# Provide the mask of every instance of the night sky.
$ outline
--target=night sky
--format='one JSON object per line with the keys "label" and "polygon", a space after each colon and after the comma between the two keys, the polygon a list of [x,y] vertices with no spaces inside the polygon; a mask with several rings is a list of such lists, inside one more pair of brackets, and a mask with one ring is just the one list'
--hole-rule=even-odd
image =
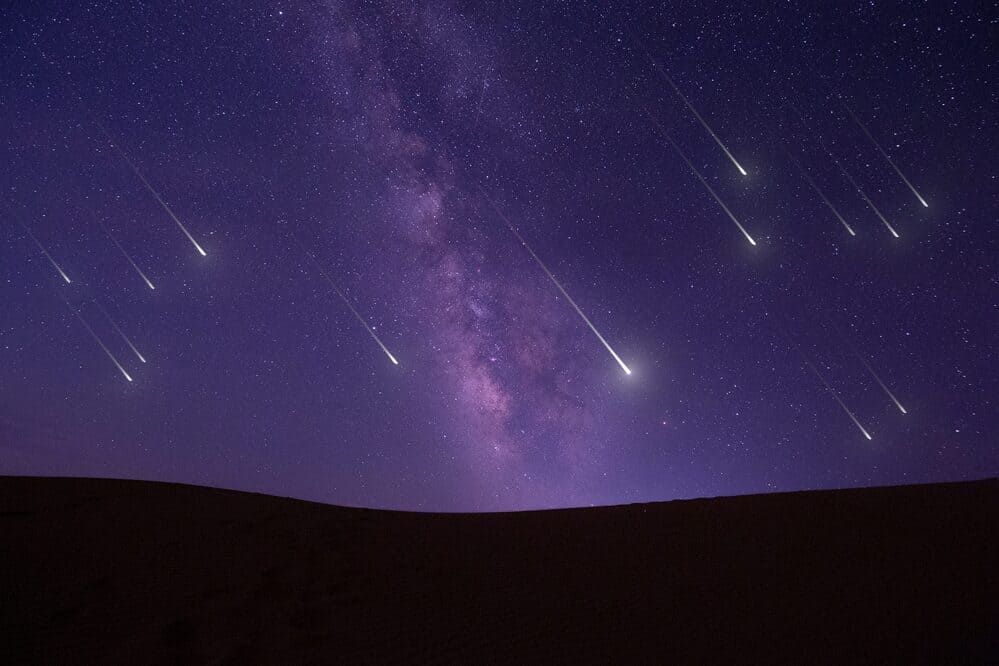
{"label": "night sky", "polygon": [[[481,3],[477,2],[238,2],[66,3],[4,9],[1,68],[3,231],[0,254],[0,474],[126,477],[220,486],[350,505],[425,510],[513,510],[778,491],[971,479],[998,473],[997,267],[997,19],[980,3],[793,3],[759,14],[750,3]],[[503,220],[511,223],[632,373],[626,373]],[[671,137],[755,242],[752,246],[652,120]],[[742,175],[669,84],[665,72],[747,173]],[[928,204],[925,208],[848,112],[855,114]],[[797,169],[795,160],[843,218],[842,223]],[[136,169],[191,235],[191,241],[136,173]],[[80,319],[123,367],[120,372]]]}

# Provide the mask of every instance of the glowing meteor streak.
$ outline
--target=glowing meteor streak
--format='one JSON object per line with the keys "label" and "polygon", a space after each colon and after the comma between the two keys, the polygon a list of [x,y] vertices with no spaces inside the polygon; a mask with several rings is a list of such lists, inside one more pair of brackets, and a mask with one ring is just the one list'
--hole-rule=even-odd
{"label": "glowing meteor streak", "polygon": [[851,236],[856,236],[855,232],[840,214],[824,193],[818,186],[800,163],[789,154],[789,158],[810,186],[847,230]]}
{"label": "glowing meteor streak", "polygon": [[861,424],[818,370],[809,360],[802,355],[804,361],[811,371],[819,380],[853,422],[868,440],[872,440],[871,436]]}
{"label": "glowing meteor streak", "polygon": [[64,298],[63,300],[67,307],[70,311],[80,322],[86,329],[95,341],[101,348],[122,374],[129,382],[134,381],[110,351],[104,344],[89,325],[77,311]]}
{"label": "glowing meteor streak", "polygon": [[867,127],[846,104],[839,92],[820,75],[812,69],[813,75],[822,83],[837,101],[843,109],[864,133],[868,139],[882,155],[909,189],[910,189],[922,206],[928,208],[928,204],[881,145],[874,137]]}
{"label": "glowing meteor streak", "polygon": [[856,190],[862,199],[886,227],[895,238],[899,238],[899,235],[876,206],[859,186],[846,169],[836,161],[842,173]]}
{"label": "glowing meteor streak", "polygon": [[18,223],[27,235],[35,244],[43,255],[52,265],[66,283],[71,284],[69,277],[66,274],[51,256],[40,242],[26,226],[18,220]]}
{"label": "glowing meteor streak", "polygon": [[206,253],[190,233],[140,171],[137,167],[117,144],[106,130],[98,122],[98,125],[107,138],[110,144],[128,165],[150,193],[164,209],[167,213],[197,250],[201,256],[207,256]]}
{"label": "glowing meteor streak", "polygon": [[867,128],[847,106],[841,101],[843,107],[855,122],[863,131],[868,138],[893,168],[899,176],[912,192],[923,206],[928,208],[928,204],[887,153],[875,139]]}
{"label": "glowing meteor streak", "polygon": [[155,290],[154,286],[144,273],[133,260],[130,256],[100,219],[95,215],[95,219],[116,247],[117,247],[133,268],[144,281],[151,290]]}
{"label": "glowing meteor streak", "polygon": [[649,111],[644,109],[657,130],[665,138],[684,161],[702,184],[708,191],[723,210],[738,228],[752,246],[757,246],[756,242],[716,193],[683,152],[678,145]]}
{"label": "glowing meteor streak", "polygon": [[399,365],[398,361],[387,348],[366,321],[355,308],[344,293],[326,272],[318,261],[307,248],[306,249],[292,234],[292,238],[295,243],[311,261],[318,271],[353,314],[394,365]]}
{"label": "glowing meteor streak", "polygon": [[895,404],[902,414],[907,414],[906,410],[900,402],[885,384],[865,359],[860,354],[855,352],[855,354],[871,375],[882,389]]}
{"label": "glowing meteor streak", "polygon": [[748,175],[744,168],[742,167],[699,113],[680,90],[674,81],[660,64],[652,57],[650,53],[640,41],[632,35],[632,39],[636,42],[644,54],[654,67],[662,76],[720,148],[743,176]]}
{"label": "glowing meteor streak", "polygon": [[843,175],[857,192],[861,198],[886,227],[895,238],[899,238],[899,235],[881,212],[860,187],[844,166],[841,163],[832,153],[822,140],[818,135],[817,140]]}
{"label": "glowing meteor streak", "polygon": [[146,363],[146,360],[131,341],[119,327],[104,307],[95,299],[91,298],[93,302],[100,310],[111,325],[119,335],[126,343],[133,352],[142,363]]}
{"label": "glowing meteor streak", "polygon": [[907,414],[907,411],[896,397],[886,385],[864,357],[856,348],[855,346],[848,341],[845,335],[840,331],[840,336],[853,353],[864,366],[877,383],[900,411],[903,414]]}
{"label": "glowing meteor streak", "polygon": [[627,376],[631,375],[632,371],[617,354],[601,334],[544,263],[527,243],[513,225],[481,187],[476,184],[480,192],[496,213],[504,222],[509,229],[541,268],[552,282],[611,355]]}

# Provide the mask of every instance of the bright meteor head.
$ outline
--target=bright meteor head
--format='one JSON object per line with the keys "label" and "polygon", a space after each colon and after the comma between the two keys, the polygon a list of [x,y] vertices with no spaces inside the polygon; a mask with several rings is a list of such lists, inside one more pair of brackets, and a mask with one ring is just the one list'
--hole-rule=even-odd
{"label": "bright meteor head", "polygon": [[[755,246],[756,242],[717,194],[707,181],[701,174],[675,141],[666,131],[648,109],[645,109],[647,115],[655,128],[680,156],[695,176],[702,184],[751,245]],[[735,163],[739,170],[745,175],[747,174],[738,163],[732,158],[733,163]]]}
{"label": "bright meteor head", "polygon": [[496,213],[503,221],[511,232],[526,250],[580,317],[627,375],[632,374],[630,370],[573,299],[543,261],[539,257],[506,216],[493,201],[481,186],[476,183],[480,192]]}
{"label": "bright meteor head", "polygon": [[293,233],[289,232],[289,237],[294,243],[306,256],[330,286],[335,294],[339,297],[354,316],[365,329],[383,352],[395,366],[399,365],[397,360],[391,353],[373,329],[361,315],[337,284],[327,273],[323,267],[312,253],[297,239]]}

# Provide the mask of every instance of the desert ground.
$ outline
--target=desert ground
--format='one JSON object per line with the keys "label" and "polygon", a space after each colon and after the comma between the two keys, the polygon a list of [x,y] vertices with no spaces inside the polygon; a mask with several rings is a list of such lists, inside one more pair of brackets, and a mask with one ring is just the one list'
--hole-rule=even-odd
{"label": "desert ground", "polygon": [[338,507],[277,497],[166,483],[94,479],[0,477],[0,635],[0,663],[579,663],[760,662],[828,663],[921,662],[976,663],[995,659],[999,645],[999,538],[999,481],[760,495],[609,507],[498,514],[425,514]]}

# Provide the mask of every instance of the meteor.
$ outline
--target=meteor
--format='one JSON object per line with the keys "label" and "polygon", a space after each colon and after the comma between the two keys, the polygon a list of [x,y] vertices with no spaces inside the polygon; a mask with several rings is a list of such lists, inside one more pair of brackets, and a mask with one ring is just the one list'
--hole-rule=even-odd
{"label": "meteor", "polygon": [[476,184],[480,192],[497,214],[504,222],[508,228],[528,252],[574,309],[611,355],[627,376],[633,372],[627,366],[563,287],[553,274],[523,238],[509,220],[496,205],[480,185]]}
{"label": "meteor", "polygon": [[820,76],[813,69],[813,74],[823,82],[832,93],[842,107],[850,117],[860,128],[869,140],[882,155],[909,189],[910,189],[922,206],[928,208],[928,204],[900,169],[894,161],[874,137],[867,127],[854,113],[846,104],[840,94]]}
{"label": "meteor", "polygon": [[100,339],[79,313],[79,312],[72,307],[67,300],[63,299],[66,306],[70,311],[80,322],[86,329],[95,341],[101,348],[122,374],[129,382],[133,381],[131,377],[122,366],[107,347]]}
{"label": "meteor", "polygon": [[132,342],[119,327],[104,307],[95,299],[91,297],[93,302],[104,315],[111,325],[119,335],[126,343],[133,352],[142,363],[146,363],[146,360],[143,356],[137,349]]}
{"label": "meteor", "polygon": [[811,187],[847,230],[851,236],[856,236],[855,232],[840,214],[824,193],[818,186],[800,163],[789,153],[788,157]]}
{"label": "meteor", "polygon": [[649,111],[644,109],[657,130],[670,144],[685,162],[691,170],[745,237],[751,245],[756,246],[756,242],[750,235],[712,188],[672,138]]}
{"label": "meteor", "polygon": [[802,354],[804,361],[811,371],[819,380],[853,422],[868,440],[872,440],[871,436],[845,404],[839,396],[814,365]]}
{"label": "meteor", "polygon": [[895,238],[899,238],[899,235],[876,206],[865,193],[846,169],[836,157],[831,152],[822,140],[820,136],[816,138],[820,144],[845,177],[857,192],[861,198],[882,222]]}
{"label": "meteor", "polygon": [[40,242],[28,228],[28,227],[18,220],[17,222],[28,236],[52,265],[66,283],[71,284],[70,279],[62,269],[51,256]]}
{"label": "meteor", "polygon": [[322,277],[328,282],[332,289],[346,305],[353,314],[394,365],[399,365],[398,361],[387,348],[371,327],[356,309],[348,299],[345,294],[325,271],[322,266],[310,251],[303,246],[292,233],[291,237],[295,243],[312,262]]}
{"label": "meteor", "polygon": [[839,167],[842,173],[856,190],[861,198],[883,223],[893,236],[895,238],[899,238],[899,235],[876,206],[869,198],[847,171],[838,161],[834,160]]}
{"label": "meteor", "polygon": [[858,353],[854,349],[854,353],[882,389],[895,404],[902,414],[907,414],[907,411],[895,396],[889,389],[865,359]]}
{"label": "meteor", "polygon": [[892,401],[902,414],[907,414],[907,411],[896,397],[886,385],[864,357],[837,327],[837,331],[839,331],[841,339],[845,342],[852,352],[865,367],[877,383]]}
{"label": "meteor", "polygon": [[824,387],[836,401],[852,421],[863,434],[867,440],[872,440],[871,436],[845,404],[836,392],[806,355],[800,347],[782,328],[781,331],[788,343],[796,350],[802,360],[809,369],[819,380]]}
{"label": "meteor", "polygon": [[640,41],[632,34],[632,39],[636,42],[647,58],[655,68],[667,82],[699,122],[738,170],[744,176],[748,175],[744,168],[742,167],[699,113],[680,90],[672,78],[658,62],[652,57],[650,53]]}
{"label": "meteor", "polygon": [[111,145],[128,165],[150,193],[163,208],[197,250],[201,256],[207,256],[206,253],[153,187],[132,161],[118,145],[104,127],[97,123],[101,130],[105,135]]}
{"label": "meteor", "polygon": [[116,247],[117,247],[133,268],[144,281],[151,290],[155,290],[155,287],[122,246],[112,234],[103,222],[94,213],[94,216],[98,223]]}

